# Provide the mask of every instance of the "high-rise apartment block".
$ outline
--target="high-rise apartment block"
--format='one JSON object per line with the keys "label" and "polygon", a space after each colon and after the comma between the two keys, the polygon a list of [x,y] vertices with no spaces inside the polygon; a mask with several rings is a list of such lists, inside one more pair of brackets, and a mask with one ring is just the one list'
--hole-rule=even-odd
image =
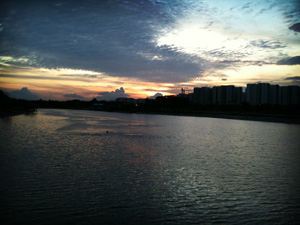
{"label": "high-rise apartment block", "polygon": [[203,87],[199,88],[195,87],[194,90],[193,98],[193,102],[197,104],[209,104],[213,103],[211,101],[211,88],[207,87]]}
{"label": "high-rise apartment block", "polygon": [[232,85],[228,85],[230,86],[216,86],[212,88],[207,87],[203,87],[199,88],[199,87],[194,88],[193,98],[193,102],[197,104],[218,104],[222,105],[227,104],[239,104],[243,101],[243,97],[242,88],[240,87],[236,87]]}
{"label": "high-rise apartment block", "polygon": [[271,85],[268,83],[254,83],[252,84],[247,84],[245,94],[242,90],[242,87],[236,87],[232,85],[220,86],[215,86],[211,88],[207,87],[194,87],[194,94],[189,94],[189,98],[193,103],[198,104],[207,104],[230,105],[237,105],[246,102],[253,106],[260,105],[270,104],[271,105],[300,105],[300,86],[287,86]]}
{"label": "high-rise apartment block", "polygon": [[265,104],[278,105],[299,105],[300,103],[300,87],[298,86],[287,86],[271,85],[267,83],[258,83],[254,84],[247,84],[246,95],[246,102],[247,102],[251,105],[261,105]]}

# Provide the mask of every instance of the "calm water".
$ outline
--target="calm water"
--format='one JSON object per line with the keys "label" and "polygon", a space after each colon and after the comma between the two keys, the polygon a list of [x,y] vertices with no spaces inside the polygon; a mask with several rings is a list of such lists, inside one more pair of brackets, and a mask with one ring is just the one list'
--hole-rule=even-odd
{"label": "calm water", "polygon": [[5,224],[210,224],[214,223],[227,224],[295,224],[299,222],[300,204],[300,125],[246,121],[223,119],[129,114],[68,110],[41,109],[36,115],[23,115],[0,119],[0,182],[0,209],[1,220]]}

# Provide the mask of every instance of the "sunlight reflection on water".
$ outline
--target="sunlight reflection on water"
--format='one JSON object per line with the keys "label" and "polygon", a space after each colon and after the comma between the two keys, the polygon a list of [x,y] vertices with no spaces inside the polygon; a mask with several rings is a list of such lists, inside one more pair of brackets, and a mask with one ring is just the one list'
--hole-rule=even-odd
{"label": "sunlight reflection on water", "polygon": [[12,224],[64,224],[68,223],[109,224],[188,224],[211,223],[234,224],[246,223],[251,224],[263,223],[296,224],[299,213],[299,193],[300,183],[298,178],[300,149],[299,132],[300,125],[205,118],[127,114],[86,111],[42,109],[37,115],[29,116],[23,115],[0,119],[1,133],[1,218]]}

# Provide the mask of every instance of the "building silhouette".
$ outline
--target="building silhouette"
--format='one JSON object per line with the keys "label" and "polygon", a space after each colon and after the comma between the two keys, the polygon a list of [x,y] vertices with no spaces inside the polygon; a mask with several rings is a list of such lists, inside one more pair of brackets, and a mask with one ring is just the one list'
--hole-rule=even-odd
{"label": "building silhouette", "polygon": [[196,87],[194,88],[193,99],[193,103],[198,104],[216,104],[220,105],[231,104],[231,105],[236,104],[241,104],[243,101],[243,97],[242,88],[240,87],[236,87],[232,85],[227,85],[229,86],[215,86],[211,88],[207,87]]}
{"label": "building silhouette", "polygon": [[183,92],[177,96],[186,98],[194,104],[198,104],[205,105],[209,104],[224,105],[238,105],[243,103],[247,103],[253,106],[262,105],[300,105],[300,86],[286,86],[272,85],[268,83],[253,83],[247,85],[245,92],[243,92],[243,87],[236,87],[233,85],[226,85],[210,87],[195,87],[193,93],[187,94]]}
{"label": "building silhouette", "polygon": [[246,95],[246,102],[247,102],[251,105],[262,105],[266,104],[275,105],[299,105],[300,103],[300,87],[298,86],[287,86],[271,85],[267,83],[259,83],[255,84],[247,84]]}
{"label": "building silhouette", "polygon": [[194,103],[199,104],[211,104],[212,102],[212,97],[211,99],[212,93],[211,88],[207,87],[202,87],[200,88],[196,87],[194,88],[193,99]]}

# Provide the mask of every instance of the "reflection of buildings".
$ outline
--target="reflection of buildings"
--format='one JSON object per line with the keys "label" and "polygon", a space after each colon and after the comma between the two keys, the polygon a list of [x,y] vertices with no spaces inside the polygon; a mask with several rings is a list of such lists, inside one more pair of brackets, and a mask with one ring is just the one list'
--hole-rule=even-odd
{"label": "reflection of buildings", "polygon": [[237,105],[246,102],[253,106],[258,105],[270,104],[271,105],[300,105],[300,86],[287,86],[271,85],[268,83],[255,83],[253,84],[247,84],[247,87],[245,93],[242,91],[242,87],[236,87],[232,85],[220,86],[215,86],[211,88],[207,87],[194,87],[194,93],[186,94],[183,92],[178,96],[182,97],[187,97],[189,101],[195,104],[208,104],[231,105]]}

